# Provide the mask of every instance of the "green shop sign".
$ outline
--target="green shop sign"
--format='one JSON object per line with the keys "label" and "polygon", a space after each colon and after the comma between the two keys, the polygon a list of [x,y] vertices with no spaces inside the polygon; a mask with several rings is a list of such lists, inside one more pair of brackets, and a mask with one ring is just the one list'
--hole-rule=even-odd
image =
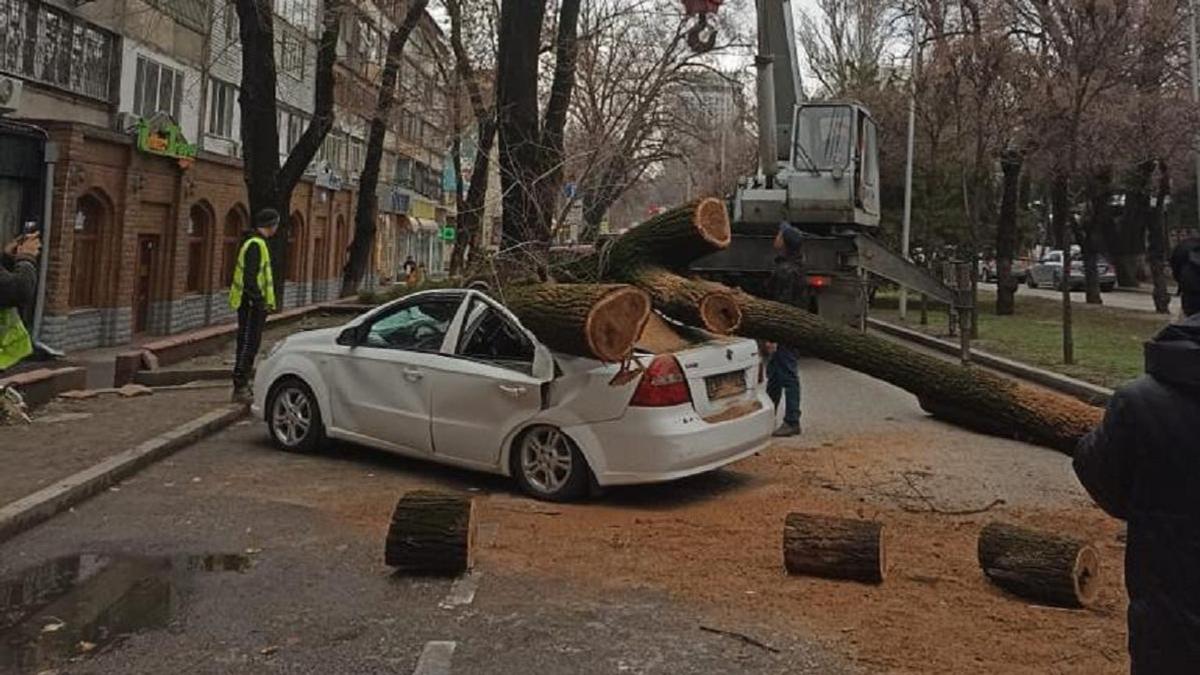
{"label": "green shop sign", "polygon": [[442,241],[451,242],[455,241],[456,237],[456,228],[447,226],[439,229],[439,237]]}
{"label": "green shop sign", "polygon": [[136,127],[137,146],[140,151],[151,154],[174,158],[188,162],[196,157],[196,145],[188,143],[178,125],[167,115],[160,113],[148,118],[140,119]]}

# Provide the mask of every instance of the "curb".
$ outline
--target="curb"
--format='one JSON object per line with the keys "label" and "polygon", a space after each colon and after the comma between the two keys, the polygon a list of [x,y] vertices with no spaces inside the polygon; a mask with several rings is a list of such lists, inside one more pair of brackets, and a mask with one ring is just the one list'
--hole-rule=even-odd
{"label": "curb", "polygon": [[178,450],[227,427],[247,414],[247,405],[231,405],[213,411],[100,462],[21,499],[0,507],[0,543],[45,521]]}
{"label": "curb", "polygon": [[0,387],[11,386],[18,390],[30,408],[45,404],[62,392],[86,388],[87,380],[86,370],[81,367],[64,367],[62,368],[46,368],[31,370],[0,379]]}
{"label": "curb", "polygon": [[[1086,403],[1102,406],[1107,404],[1115,392],[1110,389],[1074,378],[1035,367],[1030,365],[977,350],[971,349],[972,362],[1003,372],[1007,374],[1074,397]],[[869,318],[868,325],[880,331],[956,357],[961,354],[961,346],[938,338],[885,321]]]}
{"label": "curb", "polygon": [[200,369],[177,369],[143,370],[137,372],[133,378],[133,383],[152,387],[175,386],[196,382],[203,382],[229,380],[232,376],[232,368],[202,368]]}

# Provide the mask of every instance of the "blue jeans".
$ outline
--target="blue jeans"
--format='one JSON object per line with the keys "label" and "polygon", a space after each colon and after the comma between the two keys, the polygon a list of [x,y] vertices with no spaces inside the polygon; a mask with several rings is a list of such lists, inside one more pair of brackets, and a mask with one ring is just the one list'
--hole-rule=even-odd
{"label": "blue jeans", "polygon": [[797,357],[796,351],[788,347],[778,346],[770,358],[767,365],[767,393],[777,408],[782,397],[784,401],[784,423],[790,425],[798,425],[800,418],[800,404],[801,392],[798,374]]}

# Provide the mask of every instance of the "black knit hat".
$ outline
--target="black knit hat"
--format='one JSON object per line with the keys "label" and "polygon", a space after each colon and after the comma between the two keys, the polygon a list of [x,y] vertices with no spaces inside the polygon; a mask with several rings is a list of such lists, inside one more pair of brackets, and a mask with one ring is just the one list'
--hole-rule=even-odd
{"label": "black knit hat", "polygon": [[264,208],[258,212],[255,218],[255,229],[264,229],[278,226],[280,222],[280,215],[274,208]]}

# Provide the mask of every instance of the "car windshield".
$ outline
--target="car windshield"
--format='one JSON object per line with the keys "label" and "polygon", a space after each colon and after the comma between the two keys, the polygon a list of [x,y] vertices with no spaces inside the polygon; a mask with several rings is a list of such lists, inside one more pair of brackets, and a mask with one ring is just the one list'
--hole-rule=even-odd
{"label": "car windshield", "polygon": [[796,155],[800,158],[807,157],[814,169],[821,170],[828,170],[847,167],[849,160],[850,136],[852,120],[850,106],[804,106],[798,111],[796,129]]}

